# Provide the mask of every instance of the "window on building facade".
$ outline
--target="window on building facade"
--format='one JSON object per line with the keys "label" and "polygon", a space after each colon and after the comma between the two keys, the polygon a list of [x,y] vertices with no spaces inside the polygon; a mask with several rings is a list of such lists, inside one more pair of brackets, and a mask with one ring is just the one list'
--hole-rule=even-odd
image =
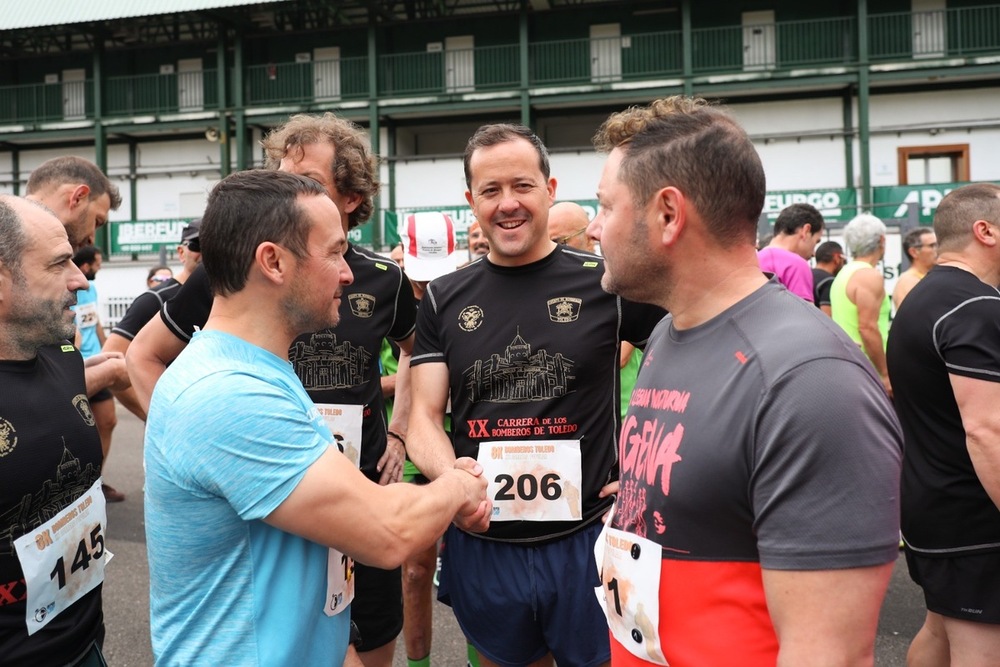
{"label": "window on building facade", "polygon": [[970,180],[969,165],[969,144],[898,147],[898,169],[900,185],[915,185],[941,183],[964,182]]}

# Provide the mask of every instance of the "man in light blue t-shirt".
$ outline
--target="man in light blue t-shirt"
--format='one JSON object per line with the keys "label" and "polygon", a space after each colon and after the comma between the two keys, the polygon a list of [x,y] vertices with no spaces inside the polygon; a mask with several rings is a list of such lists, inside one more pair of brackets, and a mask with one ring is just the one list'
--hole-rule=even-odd
{"label": "man in light blue t-shirt", "polygon": [[308,397],[288,360],[288,347],[298,334],[336,325],[342,287],[354,280],[343,256],[347,244],[337,207],[318,183],[300,176],[272,171],[246,171],[229,176],[214,188],[202,221],[200,246],[215,299],[208,322],[157,383],[149,410],[145,445],[147,538],[150,566],[152,643],[157,665],[219,664],[258,665],[341,665],[350,652],[349,612],[353,589],[353,557],[382,568],[397,567],[407,555],[431,545],[456,514],[485,528],[491,511],[481,467],[472,459],[459,460],[448,474],[426,486],[399,484],[380,486],[368,480],[338,448],[324,418]]}

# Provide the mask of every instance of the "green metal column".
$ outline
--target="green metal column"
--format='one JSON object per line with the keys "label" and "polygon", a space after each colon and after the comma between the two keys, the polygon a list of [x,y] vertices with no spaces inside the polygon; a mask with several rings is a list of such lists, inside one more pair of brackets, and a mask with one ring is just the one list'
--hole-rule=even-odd
{"label": "green metal column", "polygon": [[[378,107],[378,57],[376,23],[373,9],[369,9],[368,38],[369,109],[369,130],[371,149],[374,155],[378,156],[380,152],[380,131]],[[381,198],[377,196],[373,199],[374,220],[369,223],[372,224],[372,244],[375,249],[382,249],[382,233],[383,215],[381,215]],[[390,153],[389,158],[395,158]]]}
{"label": "green metal column", "polygon": [[397,136],[397,128],[394,122],[387,120],[386,124],[387,136],[387,153],[391,159],[387,160],[388,180],[389,184],[388,191],[388,210],[393,211],[396,209],[396,168]]}
{"label": "green metal column", "polygon": [[236,168],[241,171],[248,168],[247,152],[248,142],[246,128],[244,88],[243,82],[244,64],[243,49],[244,35],[242,30],[237,30],[234,40],[234,58],[232,74],[233,88],[233,104],[235,125],[234,138],[236,149]]}
{"label": "green metal column", "polygon": [[103,111],[103,74],[102,70],[103,58],[103,40],[96,40],[93,55],[93,110],[95,125],[100,125],[102,121]]}
{"label": "green metal column", "polygon": [[520,83],[520,106],[521,124],[527,127],[531,127],[531,109],[529,89],[530,83],[529,44],[528,15],[526,2],[522,2],[519,17],[519,61]]}
{"label": "green metal column", "polygon": [[220,22],[218,26],[217,65],[217,96],[220,162],[220,176],[223,178],[230,174],[232,170],[231,162],[230,137],[227,109],[228,87],[226,52],[227,46],[227,31],[225,26]]}
{"label": "green metal column", "polygon": [[854,188],[854,169],[853,146],[854,139],[853,114],[853,95],[849,87],[844,94],[842,100],[843,123],[844,139],[845,161],[845,188]]}
{"label": "green metal column", "polygon": [[18,148],[12,146],[11,151],[12,179],[13,185],[13,194],[16,196],[20,196],[20,152]]}
{"label": "green metal column", "polygon": [[871,203],[870,144],[869,109],[869,57],[867,0],[858,0],[858,24],[859,54],[858,89],[858,120],[861,187],[860,200],[862,207],[868,207]]}
{"label": "green metal column", "polygon": [[683,91],[686,96],[691,96],[693,93],[693,44],[692,31],[691,8],[690,0],[682,0],[681,9],[682,33],[682,63]]}
{"label": "green metal column", "polygon": [[[93,57],[93,95],[95,163],[101,171],[107,174],[107,135],[102,119],[102,111],[103,49],[103,41],[99,39],[95,41]],[[111,240],[111,224],[105,224],[99,233],[95,234],[95,243],[105,256],[110,256]]]}
{"label": "green metal column", "polygon": [[128,143],[128,174],[130,197],[130,220],[134,221],[137,220],[137,145],[136,141],[130,139]]}

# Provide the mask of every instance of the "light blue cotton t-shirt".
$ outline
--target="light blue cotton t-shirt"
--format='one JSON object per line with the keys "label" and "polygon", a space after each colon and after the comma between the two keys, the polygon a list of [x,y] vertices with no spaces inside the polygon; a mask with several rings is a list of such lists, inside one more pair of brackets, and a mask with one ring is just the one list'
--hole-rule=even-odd
{"label": "light blue cotton t-shirt", "polygon": [[71,307],[76,313],[76,324],[80,332],[80,352],[85,359],[100,353],[101,349],[101,343],[98,337],[97,329],[98,323],[98,298],[95,283],[91,280],[87,289],[76,290],[77,304]]}
{"label": "light blue cotton t-shirt", "polygon": [[269,526],[261,520],[279,506],[334,439],[287,361],[227,333],[199,332],[157,383],[150,407],[145,443],[146,488],[145,515],[150,572],[152,645],[157,665],[223,665],[258,666],[342,665],[350,631],[348,610],[330,618],[324,614],[328,548]]}

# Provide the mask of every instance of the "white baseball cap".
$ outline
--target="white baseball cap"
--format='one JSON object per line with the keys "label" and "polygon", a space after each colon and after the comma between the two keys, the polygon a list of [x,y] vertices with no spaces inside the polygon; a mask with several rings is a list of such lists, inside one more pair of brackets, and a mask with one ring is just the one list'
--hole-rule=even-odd
{"label": "white baseball cap", "polygon": [[440,212],[420,212],[406,215],[401,222],[399,232],[404,252],[404,266],[407,277],[419,281],[429,281],[453,271],[457,268],[463,258],[456,251],[456,240],[454,223],[448,215]]}

